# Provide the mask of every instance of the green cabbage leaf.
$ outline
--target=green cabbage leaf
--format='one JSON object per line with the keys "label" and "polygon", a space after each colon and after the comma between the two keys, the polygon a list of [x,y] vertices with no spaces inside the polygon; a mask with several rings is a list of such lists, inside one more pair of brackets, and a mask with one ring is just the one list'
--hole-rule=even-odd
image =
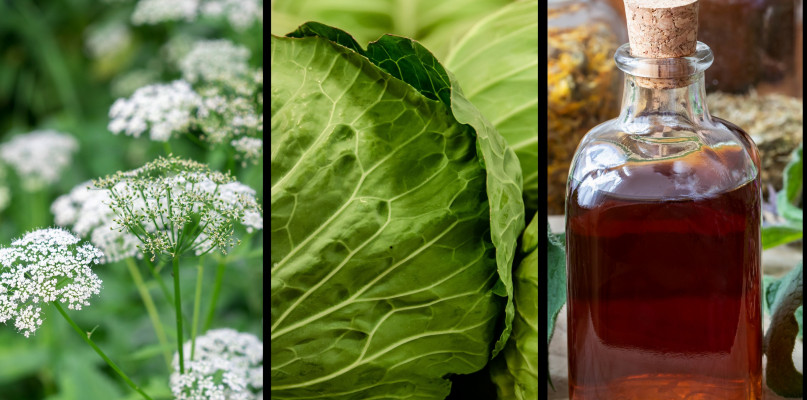
{"label": "green cabbage leaf", "polygon": [[452,49],[444,65],[456,76],[467,98],[490,120],[518,156],[523,175],[525,205],[528,211],[537,211],[539,203],[538,192],[538,102],[538,37],[538,0],[531,0],[512,3],[478,22]]}
{"label": "green cabbage leaf", "polygon": [[538,220],[537,213],[523,233],[521,250],[524,256],[514,272],[515,314],[512,333],[503,352],[504,362],[500,357],[495,360],[491,367],[491,378],[497,386],[498,398],[502,400],[532,400],[538,398],[538,347],[539,343],[538,330]]}
{"label": "green cabbage leaf", "polygon": [[271,5],[271,33],[281,35],[294,29],[305,22],[313,20],[349,31],[362,44],[376,39],[383,34],[394,34],[418,40],[440,59],[446,55],[451,47],[480,19],[492,13],[511,2],[513,0],[459,0],[445,1],[423,0],[377,0],[367,1],[345,0],[272,0]]}
{"label": "green cabbage leaf", "polygon": [[387,34],[364,49],[347,33],[319,23],[307,23],[286,37],[271,37],[271,398],[276,399],[441,399],[450,392],[450,374],[467,374],[481,369],[507,342],[514,313],[511,268],[524,218],[519,160],[498,133],[464,97],[452,75],[419,42]]}

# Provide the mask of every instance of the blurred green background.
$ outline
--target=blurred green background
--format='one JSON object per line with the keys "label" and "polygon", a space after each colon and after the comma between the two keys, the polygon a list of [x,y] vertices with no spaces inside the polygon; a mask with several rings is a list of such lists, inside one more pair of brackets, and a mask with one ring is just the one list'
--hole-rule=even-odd
{"label": "blurred green background", "polygon": [[[138,167],[165,153],[164,144],[147,139],[111,134],[107,129],[109,107],[117,97],[129,97],[136,88],[150,83],[169,82],[179,77],[174,54],[196,40],[227,38],[250,49],[252,66],[262,67],[262,22],[244,30],[235,30],[222,20],[175,21],[152,25],[133,26],[130,18],[137,3],[133,0],[62,0],[40,1],[13,0],[0,2],[0,144],[12,136],[40,129],[52,129],[72,134],[81,148],[57,184],[37,192],[24,192],[8,167],[0,177],[0,186],[8,186],[11,200],[0,213],[0,245],[5,246],[30,229],[54,224],[49,204],[81,182],[118,171]],[[138,398],[66,323],[53,307],[43,307],[45,322],[30,340],[18,333],[12,324],[0,324],[0,400],[105,400]],[[86,331],[94,330],[92,339],[156,400],[171,398],[168,383],[169,371],[138,293],[124,262],[96,266],[95,270],[104,283],[101,294],[91,299],[91,306],[68,314]],[[216,272],[224,273],[224,282],[211,328],[228,327],[262,336],[262,231],[252,235],[225,258],[217,255],[183,261],[182,287],[186,317],[190,321],[196,277],[195,263],[205,264],[202,315],[206,314]],[[207,163],[215,170],[228,170],[257,190],[262,202],[262,164],[243,166],[233,161],[231,154],[209,149],[184,138],[170,141],[173,153]],[[169,343],[175,344],[173,310],[141,260],[137,263],[164,322]],[[170,288],[170,273],[165,268],[159,272]]]}

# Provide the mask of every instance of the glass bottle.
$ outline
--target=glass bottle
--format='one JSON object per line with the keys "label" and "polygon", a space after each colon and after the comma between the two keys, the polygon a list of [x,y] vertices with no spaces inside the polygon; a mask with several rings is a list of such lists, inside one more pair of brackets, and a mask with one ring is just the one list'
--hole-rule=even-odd
{"label": "glass bottle", "polygon": [[618,93],[622,80],[620,72],[614,65],[611,58],[617,47],[628,39],[625,27],[612,8],[601,0],[549,0],[547,40],[548,50],[548,171],[548,208],[550,215],[563,213],[566,178],[575,146],[587,131],[603,120],[617,114],[620,100]]}
{"label": "glass bottle", "polygon": [[569,383],[570,399],[761,399],[762,341],[760,246],[760,201],[759,156],[752,139],[734,124],[710,115],[705,101],[704,72],[714,60],[708,45],[698,42],[692,55],[668,58],[642,58],[631,54],[634,37],[631,42],[620,47],[613,58],[626,75],[620,116],[595,127],[580,142],[570,168],[566,194],[567,296]]}

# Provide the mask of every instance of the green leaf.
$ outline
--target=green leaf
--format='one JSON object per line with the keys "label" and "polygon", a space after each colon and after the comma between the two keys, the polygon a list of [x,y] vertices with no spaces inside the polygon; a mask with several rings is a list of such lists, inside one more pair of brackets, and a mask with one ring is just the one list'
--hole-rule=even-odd
{"label": "green leaf", "polygon": [[0,384],[4,384],[34,373],[45,366],[48,361],[48,351],[46,348],[34,346],[29,344],[31,342],[21,340],[11,335],[20,335],[12,329],[6,329],[0,340]]}
{"label": "green leaf", "polygon": [[780,280],[771,284],[766,291],[766,297],[770,303],[770,309],[772,313],[771,324],[764,338],[764,345],[767,358],[766,378],[768,386],[779,395],[785,397],[801,397],[803,392],[802,380],[803,376],[795,367],[792,360],[792,356],[795,341],[799,331],[799,325],[794,314],[803,302],[803,281],[802,262]]}
{"label": "green leaf", "polygon": [[552,234],[549,226],[547,226],[548,245],[547,254],[548,265],[547,278],[547,304],[548,326],[548,344],[551,340],[554,329],[554,325],[561,308],[566,301],[566,260],[564,240],[564,234],[558,235]]}
{"label": "green leaf", "polygon": [[515,377],[509,371],[504,357],[495,357],[490,364],[491,381],[497,386],[497,399],[515,399]]}
{"label": "green leaf", "polygon": [[[768,275],[763,275],[763,280],[762,284],[763,290],[763,294],[762,299],[764,312],[770,315],[770,304],[774,301],[775,297],[776,290],[769,290],[769,287],[776,282],[778,287],[778,279],[772,276]],[[773,293],[772,297],[769,293]]]}
{"label": "green leaf", "polygon": [[[441,398],[449,393],[448,374],[465,374],[481,369],[488,361],[503,300],[494,294],[493,287],[503,287],[512,317],[512,281],[510,274],[517,238],[523,226],[523,204],[519,195],[520,171],[513,153],[462,96],[453,79],[424,47],[410,40],[386,36],[367,47],[366,56],[322,37],[282,38],[271,37],[272,76],[272,256],[271,285],[272,399],[299,398],[316,393],[333,399],[384,397]],[[510,324],[507,320],[499,341],[506,341]]]}
{"label": "green leaf", "polygon": [[368,44],[367,56],[375,64],[391,75],[409,84],[429,99],[442,101],[446,106],[451,107],[451,85],[446,71],[429,51],[421,45],[410,39],[397,36],[384,35],[378,41]]}
{"label": "green leaf", "polygon": [[351,35],[344,31],[318,22],[308,22],[298,27],[295,31],[293,31],[285,36],[294,38],[315,37],[323,37],[333,42],[348,48],[362,55],[366,55],[364,51],[361,47]]}
{"label": "green leaf", "polygon": [[503,348],[509,335],[514,314],[511,268],[515,257],[515,244],[525,224],[524,217],[525,210],[521,194],[522,180],[521,172],[516,155],[507,145],[501,136],[463,96],[454,78],[449,74],[452,85],[451,103],[455,118],[458,122],[467,124],[476,129],[477,149],[481,152],[486,172],[486,188],[490,210],[490,219],[491,239],[496,249],[496,259],[498,274],[507,291],[504,328],[493,350],[493,357]]}
{"label": "green leaf", "polygon": [[117,384],[112,381],[110,377],[102,373],[93,366],[95,362],[83,357],[69,356],[64,358],[58,372],[58,379],[60,391],[57,398],[61,400],[73,400],[77,399],[88,400],[104,400],[117,399],[121,397],[123,393]]}
{"label": "green leaf", "polygon": [[[531,246],[532,250],[519,264],[514,272],[515,314],[512,333],[502,353],[505,363],[500,362],[501,356],[494,360],[500,360],[491,367],[491,377],[498,388],[498,398],[503,400],[508,399],[526,400],[538,398],[538,303],[539,296],[538,289],[538,256],[539,252],[536,246]],[[522,243],[527,243],[531,241],[530,236],[537,237],[537,213],[522,236]]]}
{"label": "green leaf", "polygon": [[762,248],[767,249],[792,242],[801,239],[803,236],[803,228],[799,225],[774,225],[763,227],[761,232]]}
{"label": "green leaf", "polygon": [[360,43],[366,43],[376,39],[384,34],[393,34],[418,40],[440,57],[445,56],[451,46],[455,43],[480,19],[508,4],[512,0],[461,0],[443,1],[421,0],[382,0],[366,1],[344,0],[274,0],[271,5],[271,32],[276,35],[282,35],[307,21],[315,20],[333,26],[338,26],[352,33]]}
{"label": "green leaf", "polygon": [[536,212],[531,221],[527,227],[526,227],[522,236],[522,245],[521,252],[525,254],[529,253],[536,249],[539,243],[538,236],[538,215]]}
{"label": "green leaf", "polygon": [[794,150],[788,163],[783,172],[783,188],[777,195],[777,207],[778,213],[793,225],[801,227],[803,223],[803,210],[799,208],[795,205],[802,193],[803,179],[803,144],[800,143],[798,148]]}
{"label": "green leaf", "polygon": [[493,125],[517,154],[523,174],[523,191],[527,211],[538,210],[538,112],[538,36],[538,1],[519,1],[511,4],[479,21],[451,51],[445,63],[446,67],[455,75],[467,97]]}

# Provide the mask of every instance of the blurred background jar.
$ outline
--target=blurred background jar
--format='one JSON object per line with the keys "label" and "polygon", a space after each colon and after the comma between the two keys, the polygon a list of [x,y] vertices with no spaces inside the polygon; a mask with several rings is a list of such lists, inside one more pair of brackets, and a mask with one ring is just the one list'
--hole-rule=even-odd
{"label": "blurred background jar", "polygon": [[[713,115],[732,121],[748,133],[758,146],[761,158],[763,195],[768,199],[770,192],[782,189],[782,173],[791,153],[803,141],[803,5],[802,0],[699,0],[699,23],[698,40],[709,44],[715,56],[714,64],[706,72],[707,103]],[[625,22],[624,0],[606,0],[616,11],[620,19]]]}
{"label": "blurred background jar", "polygon": [[578,144],[585,133],[600,122],[618,116],[621,96],[622,76],[612,60],[618,46],[627,41],[625,25],[615,10],[603,0],[548,0],[548,136],[548,214],[562,214],[564,210],[565,189],[569,166]]}

